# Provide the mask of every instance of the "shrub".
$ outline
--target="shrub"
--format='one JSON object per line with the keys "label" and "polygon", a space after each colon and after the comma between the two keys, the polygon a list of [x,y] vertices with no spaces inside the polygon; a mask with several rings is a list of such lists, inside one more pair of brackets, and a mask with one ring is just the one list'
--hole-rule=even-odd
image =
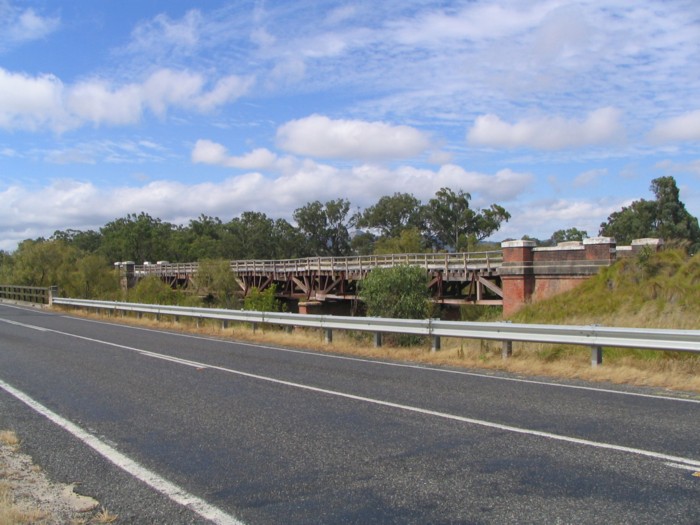
{"label": "shrub", "polygon": [[[429,300],[429,295],[427,277],[425,270],[418,267],[404,265],[390,268],[377,268],[371,271],[360,284],[360,296],[367,308],[367,316],[410,319],[424,319],[430,317],[432,306]],[[421,339],[414,336],[399,336],[394,338],[390,338],[403,345],[416,344]]]}

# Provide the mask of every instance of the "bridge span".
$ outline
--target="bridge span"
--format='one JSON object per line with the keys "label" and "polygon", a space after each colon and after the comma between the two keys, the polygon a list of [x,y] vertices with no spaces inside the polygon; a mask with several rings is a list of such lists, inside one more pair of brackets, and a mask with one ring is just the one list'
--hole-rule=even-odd
{"label": "bridge span", "polygon": [[[241,291],[246,296],[254,287],[262,291],[275,284],[278,297],[302,301],[357,300],[357,285],[374,269],[408,265],[423,268],[429,277],[429,290],[434,301],[445,304],[463,304],[502,305],[503,294],[498,272],[503,260],[502,250],[488,252],[401,254],[342,257],[317,257],[283,260],[230,260],[230,269],[235,275]],[[196,285],[198,263],[171,263],[165,262],[139,265],[122,262],[124,284],[130,286],[140,278],[154,274],[174,286],[186,287]]]}
{"label": "bridge span", "polygon": [[[538,247],[533,240],[503,241],[501,250],[465,253],[434,253],[379,255],[344,257],[318,257],[283,260],[230,260],[230,267],[243,294],[247,296],[254,287],[263,291],[274,284],[279,298],[298,301],[301,306],[325,302],[358,300],[358,285],[374,268],[388,268],[400,265],[418,266],[426,271],[431,298],[435,303],[450,305],[472,304],[477,305],[502,305],[505,315],[509,315],[528,303],[544,299],[573,288],[619,258],[635,253],[642,249],[659,249],[664,243],[658,239],[641,239],[633,241],[631,246],[616,246],[615,238],[595,237],[579,242],[565,242],[553,247]],[[162,261],[154,264],[117,263],[122,273],[122,286],[129,287],[145,276],[155,275],[174,286],[188,287],[196,284],[199,265],[195,263],[170,263]]]}

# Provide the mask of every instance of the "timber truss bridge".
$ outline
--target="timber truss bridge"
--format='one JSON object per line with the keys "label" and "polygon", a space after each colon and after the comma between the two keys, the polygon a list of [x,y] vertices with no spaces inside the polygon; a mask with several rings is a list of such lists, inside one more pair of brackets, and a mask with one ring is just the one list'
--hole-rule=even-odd
{"label": "timber truss bridge", "polygon": [[[428,285],[433,301],[442,304],[452,304],[503,305],[503,293],[499,272],[503,259],[502,251],[483,252],[376,255],[347,257],[318,257],[283,260],[230,260],[230,267],[244,296],[254,288],[262,291],[275,284],[277,296],[283,299],[294,299],[302,302],[319,301],[358,300],[358,285],[374,268],[389,268],[401,265],[417,266],[424,269],[428,278]],[[156,275],[173,286],[186,288],[196,285],[198,263],[162,263],[138,265],[129,262],[121,263],[123,283],[131,287],[138,279],[150,275]]]}

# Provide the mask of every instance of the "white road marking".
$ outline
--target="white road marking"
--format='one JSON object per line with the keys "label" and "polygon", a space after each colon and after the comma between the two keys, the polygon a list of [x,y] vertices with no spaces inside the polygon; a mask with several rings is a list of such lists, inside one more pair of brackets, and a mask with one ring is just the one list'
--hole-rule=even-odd
{"label": "white road marking", "polygon": [[98,438],[42,405],[21,391],[0,380],[0,387],[7,392],[25,404],[57,425],[63,428],[111,462],[134,477],[167,497],[173,501],[191,510],[205,519],[219,525],[244,525],[239,520],[201,499],[189,493],[183,489],[142,466],[138,463]]}
{"label": "white road marking", "polygon": [[312,356],[327,359],[334,359],[364,363],[375,365],[419,370],[482,378],[487,379],[560,388],[645,398],[700,404],[700,398],[682,398],[671,395],[667,396],[624,391],[589,386],[575,385],[561,383],[527,379],[490,374],[432,367],[423,365],[392,362],[384,361],[301,350],[266,345],[241,341],[231,341],[209,337],[153,329],[142,327],[112,323],[90,319],[61,315],[67,319],[119,327],[198,340],[211,341],[230,345],[245,346],[287,353],[292,353]]}
{"label": "white road marking", "polygon": [[696,466],[692,466],[668,462],[664,464],[670,467],[696,472],[700,471],[700,467]]}
{"label": "white road marking", "polygon": [[540,437],[557,441],[583,445],[601,449],[612,450],[700,468],[700,460],[691,459],[647,450],[601,442],[518,427],[441,412],[408,405],[401,404],[302,384],[204,363],[176,358],[171,356],[124,345],[55,330],[48,330],[54,333],[87,341],[136,352],[142,355],[199,368],[207,368],[249,378],[309,391],[402,410],[494,429],[520,434]]}
{"label": "white road marking", "polygon": [[48,329],[34,325],[31,325],[10,320],[0,318],[0,321],[4,322],[8,324],[19,326],[43,332],[49,331],[49,329]]}

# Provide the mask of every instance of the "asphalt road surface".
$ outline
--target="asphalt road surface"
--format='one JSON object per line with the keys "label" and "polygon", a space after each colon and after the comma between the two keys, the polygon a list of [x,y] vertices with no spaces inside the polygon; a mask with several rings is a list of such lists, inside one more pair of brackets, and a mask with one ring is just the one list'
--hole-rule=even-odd
{"label": "asphalt road surface", "polygon": [[56,481],[80,483],[77,491],[96,498],[123,523],[244,523],[249,524],[370,523],[665,523],[700,523],[700,402],[700,397],[646,389],[527,379],[508,375],[351,358],[128,327],[10,305],[0,305],[0,429],[11,428],[23,438],[23,447]]}

